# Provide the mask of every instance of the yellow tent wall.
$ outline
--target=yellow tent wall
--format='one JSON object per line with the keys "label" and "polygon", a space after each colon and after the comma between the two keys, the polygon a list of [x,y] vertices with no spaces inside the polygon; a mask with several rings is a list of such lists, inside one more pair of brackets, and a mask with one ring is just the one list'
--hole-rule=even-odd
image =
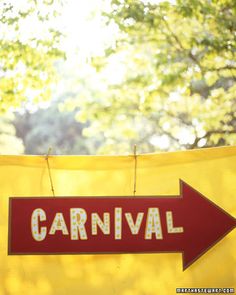
{"label": "yellow tent wall", "polygon": [[[51,294],[61,295],[76,294],[88,294],[104,295],[109,294],[134,295],[175,294],[176,287],[236,287],[236,274],[235,270],[236,260],[236,230],[234,230],[185,271],[182,271],[182,254],[147,254],[99,255],[23,256],[7,256],[8,222],[8,202],[10,196],[52,196],[45,156],[0,156],[0,287],[0,294],[32,294],[36,295]],[[144,155],[138,155],[137,162],[137,190],[136,195],[179,195],[179,179],[182,179],[232,215],[236,217],[236,147],[225,147],[181,152]],[[133,195],[134,183],[134,156],[49,156],[49,162],[56,196],[124,196]]]}

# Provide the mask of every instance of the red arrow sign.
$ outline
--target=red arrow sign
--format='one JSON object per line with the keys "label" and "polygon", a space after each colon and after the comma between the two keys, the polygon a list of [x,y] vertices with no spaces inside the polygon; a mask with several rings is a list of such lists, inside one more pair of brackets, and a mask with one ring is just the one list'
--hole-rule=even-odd
{"label": "red arrow sign", "polygon": [[236,225],[236,219],[188,185],[180,180],[181,196],[157,197],[59,197],[10,198],[9,254],[74,254],[97,253],[131,253],[164,252],[183,252],[183,269],[185,269],[233,229]]}

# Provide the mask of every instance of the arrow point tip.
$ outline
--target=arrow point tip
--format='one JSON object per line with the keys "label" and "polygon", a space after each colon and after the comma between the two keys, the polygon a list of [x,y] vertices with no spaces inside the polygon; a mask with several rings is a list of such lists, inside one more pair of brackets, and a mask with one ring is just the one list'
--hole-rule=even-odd
{"label": "arrow point tip", "polygon": [[[180,180],[180,185],[181,195],[183,199],[186,210],[190,210],[191,214],[190,213],[191,218],[196,218],[193,220],[198,220],[199,216],[201,216],[201,227],[197,228],[199,229],[199,235],[203,236],[202,241],[198,246],[198,239],[200,238],[195,239],[195,236],[189,235],[189,241],[190,245],[186,245],[184,249],[183,256],[183,272],[197,259],[201,256],[218,242],[232,230],[236,227],[236,219],[203,195],[203,194],[199,192],[181,179]],[[193,223],[198,225],[198,223]]]}
{"label": "arrow point tip", "polygon": [[192,258],[193,257],[189,258],[186,257],[188,253],[187,254],[185,250],[182,254],[182,267],[183,271],[187,271],[185,270],[196,260]]}

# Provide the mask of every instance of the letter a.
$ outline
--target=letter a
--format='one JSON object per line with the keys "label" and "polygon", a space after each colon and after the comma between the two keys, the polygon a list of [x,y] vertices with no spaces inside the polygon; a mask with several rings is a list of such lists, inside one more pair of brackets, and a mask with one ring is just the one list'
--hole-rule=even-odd
{"label": "letter a", "polygon": [[149,208],[147,217],[145,233],[145,239],[150,240],[148,239],[152,239],[152,235],[154,232],[156,239],[163,239],[162,232],[161,222],[160,218],[159,209],[157,208]]}

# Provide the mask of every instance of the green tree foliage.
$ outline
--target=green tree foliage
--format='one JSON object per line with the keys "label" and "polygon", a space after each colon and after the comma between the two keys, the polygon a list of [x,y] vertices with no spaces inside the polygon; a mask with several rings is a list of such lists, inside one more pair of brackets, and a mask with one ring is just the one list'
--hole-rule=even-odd
{"label": "green tree foliage", "polygon": [[0,0],[0,98],[0,113],[1,117],[0,126],[0,154],[22,153],[24,150],[22,140],[16,137],[15,133],[15,129],[12,123],[12,119],[8,116],[15,108],[22,107],[29,102],[33,104],[43,100],[51,98],[51,85],[55,82],[56,74],[54,63],[65,56],[59,47],[62,34],[56,24],[56,21],[63,4],[60,0],[51,1],[35,0],[22,0],[17,1],[7,0],[6,1]]}
{"label": "green tree foliage", "polygon": [[61,0],[48,1],[44,0],[26,0],[22,1],[2,0],[0,2],[0,97],[0,112],[3,113],[12,108],[21,106],[23,102],[27,101],[36,102],[50,98],[51,85],[55,80],[55,76],[54,63],[65,55],[60,49],[59,45],[62,35],[56,23],[56,19],[62,5]]}
{"label": "green tree foliage", "polygon": [[159,149],[170,149],[189,148],[235,144],[236,139],[236,5],[234,0],[187,0],[163,1],[113,0],[110,11],[105,13],[109,23],[116,24],[120,30],[115,46],[108,49],[103,57],[94,57],[93,63],[101,73],[109,68],[113,69],[110,75],[116,76],[121,67],[124,73],[119,82],[112,82],[106,90],[89,99],[79,98],[76,103],[80,108],[78,118],[90,121],[91,125],[84,131],[87,135],[93,137],[100,133],[105,137],[104,146],[101,152],[131,150],[131,146],[135,141],[139,146],[139,151],[146,151],[150,152]]}
{"label": "green tree foliage", "polygon": [[95,152],[95,148],[98,144],[96,140],[89,140],[82,135],[82,130],[84,126],[75,120],[75,112],[60,112],[58,108],[59,101],[53,101],[48,109],[39,109],[34,112],[26,111],[22,114],[15,114],[14,127],[15,125],[17,136],[22,139],[25,147],[25,154],[46,154],[49,147],[52,147],[52,154],[91,154]]}

